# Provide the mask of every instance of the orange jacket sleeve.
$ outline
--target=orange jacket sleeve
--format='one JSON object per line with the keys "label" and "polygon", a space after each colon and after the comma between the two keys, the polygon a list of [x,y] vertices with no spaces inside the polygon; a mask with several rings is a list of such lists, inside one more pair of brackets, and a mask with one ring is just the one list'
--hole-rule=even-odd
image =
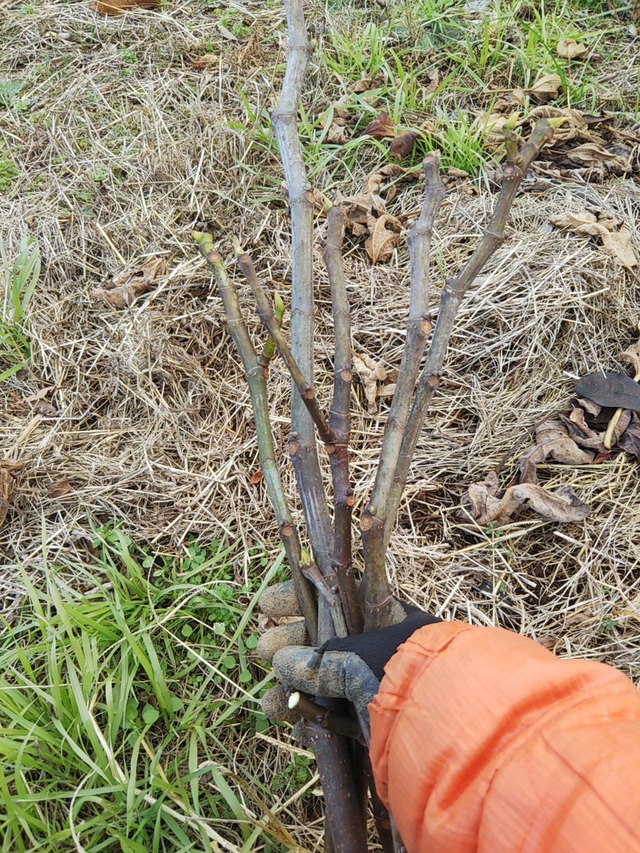
{"label": "orange jacket sleeve", "polygon": [[631,681],[615,669],[595,662],[561,660],[535,642],[504,630],[444,622],[419,629],[388,662],[378,695],[369,707],[371,719],[371,756],[379,794],[393,815],[409,853],[622,853],[640,853],[640,694]]}

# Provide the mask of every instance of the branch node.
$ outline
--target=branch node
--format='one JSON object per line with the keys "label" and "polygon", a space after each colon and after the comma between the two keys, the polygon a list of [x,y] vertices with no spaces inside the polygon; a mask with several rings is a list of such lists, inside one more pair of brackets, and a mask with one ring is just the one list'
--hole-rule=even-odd
{"label": "branch node", "polygon": [[427,380],[427,385],[431,390],[436,390],[440,382],[441,378],[440,374],[432,373]]}

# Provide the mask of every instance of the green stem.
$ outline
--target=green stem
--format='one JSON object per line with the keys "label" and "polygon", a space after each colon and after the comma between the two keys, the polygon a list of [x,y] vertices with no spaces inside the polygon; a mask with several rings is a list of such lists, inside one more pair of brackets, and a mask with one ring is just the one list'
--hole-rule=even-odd
{"label": "green stem", "polygon": [[250,393],[258,443],[260,463],[279,527],[280,534],[291,570],[301,609],[306,621],[308,633],[313,643],[317,641],[317,604],[309,582],[304,578],[301,568],[301,549],[297,531],[286,500],[282,483],[275,461],[275,449],[269,415],[265,368],[260,364],[240,311],[237,293],[227,274],[222,260],[215,248],[211,235],[194,232],[193,237],[214,275],[223,304],[229,330],[243,365]]}

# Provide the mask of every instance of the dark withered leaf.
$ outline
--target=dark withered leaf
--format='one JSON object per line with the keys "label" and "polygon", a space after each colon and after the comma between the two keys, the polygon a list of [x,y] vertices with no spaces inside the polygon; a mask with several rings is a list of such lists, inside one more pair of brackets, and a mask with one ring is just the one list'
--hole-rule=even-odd
{"label": "dark withered leaf", "polygon": [[640,421],[636,418],[618,439],[617,445],[628,453],[635,456],[640,461]]}
{"label": "dark withered leaf", "polygon": [[390,153],[396,160],[401,160],[407,157],[411,152],[418,135],[412,132],[408,132],[397,137],[392,143],[390,147]]}
{"label": "dark withered leaf", "polygon": [[640,412],[640,385],[627,375],[613,372],[596,372],[580,378],[576,383],[576,393],[580,396],[591,400],[604,407],[621,408]]}

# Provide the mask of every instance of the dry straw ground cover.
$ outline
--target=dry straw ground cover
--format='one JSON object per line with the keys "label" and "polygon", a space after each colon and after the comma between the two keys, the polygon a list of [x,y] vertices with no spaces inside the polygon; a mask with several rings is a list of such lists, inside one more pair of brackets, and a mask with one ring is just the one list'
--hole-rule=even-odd
{"label": "dry straw ground cover", "polygon": [[[222,253],[231,261],[231,235],[238,236],[263,275],[288,300],[289,222],[279,162],[267,119],[284,72],[286,30],[279,2],[174,3],[107,19],[83,3],[2,3],[0,78],[0,228],[7,271],[28,238],[37,242],[43,269],[25,315],[31,355],[0,387],[2,457],[25,466],[11,475],[10,505],[0,532],[2,607],[11,642],[2,652],[16,669],[4,684],[5,696],[21,686],[15,638],[83,642],[90,620],[69,626],[73,614],[118,592],[125,626],[144,625],[150,699],[130,687],[146,726],[131,763],[131,730],[109,739],[109,693],[81,681],[70,699],[90,737],[84,748],[103,773],[83,800],[91,761],[51,784],[42,766],[11,774],[26,754],[5,749],[0,793],[22,804],[4,820],[5,849],[316,850],[322,827],[308,759],[279,727],[267,728],[257,703],[268,671],[237,654],[238,640],[257,630],[253,611],[261,582],[278,570],[279,538],[260,477],[248,391],[222,319],[221,304],[191,239],[191,230],[211,230]],[[546,461],[537,472],[546,487],[568,486],[593,509],[584,522],[560,525],[526,511],[502,526],[474,523],[463,500],[469,486],[497,468],[503,489],[515,480],[519,456],[533,443],[534,426],[568,405],[578,376],[601,369],[628,371],[620,357],[640,322],[638,141],[638,39],[630,7],[597,2],[566,4],[352,3],[307,4],[315,44],[301,124],[318,205],[317,349],[319,397],[329,400],[332,347],[329,292],[320,254],[324,224],[321,198],[356,197],[369,177],[392,163],[388,140],[364,135],[364,128],[384,110],[396,129],[418,134],[414,150],[379,186],[386,213],[407,228],[420,205],[422,186],[412,175],[426,149],[441,147],[449,192],[435,227],[435,268],[453,275],[478,239],[492,204],[500,151],[491,132],[517,109],[524,122],[540,106],[578,110],[558,122],[560,141],[528,178],[514,208],[508,237],[461,309],[444,378],[428,422],[390,549],[389,570],[403,596],[446,617],[511,627],[564,655],[607,661],[637,680],[640,627],[640,484],[636,457],[617,450],[578,467]],[[399,364],[408,294],[407,249],[404,229],[374,265],[360,236],[351,237],[345,261],[353,316],[353,349],[362,366],[353,391],[354,478],[359,506],[369,490],[389,399],[383,395]],[[587,210],[630,232],[626,265],[596,237],[551,226],[553,216]],[[271,368],[271,406],[289,492],[294,484],[285,458],[289,382],[277,359]],[[107,632],[46,676],[63,682],[92,655],[105,684],[116,639]],[[591,150],[571,161],[570,149],[595,143],[608,153],[599,159]],[[189,726],[201,726],[203,737],[180,751]],[[45,698],[36,722],[58,715],[59,708]],[[27,703],[10,718],[28,731]],[[203,654],[213,623],[222,639]],[[566,39],[588,50],[567,56]],[[145,829],[130,819],[134,800]],[[236,614],[228,590],[243,596]],[[5,292],[3,324],[12,321]]]}

